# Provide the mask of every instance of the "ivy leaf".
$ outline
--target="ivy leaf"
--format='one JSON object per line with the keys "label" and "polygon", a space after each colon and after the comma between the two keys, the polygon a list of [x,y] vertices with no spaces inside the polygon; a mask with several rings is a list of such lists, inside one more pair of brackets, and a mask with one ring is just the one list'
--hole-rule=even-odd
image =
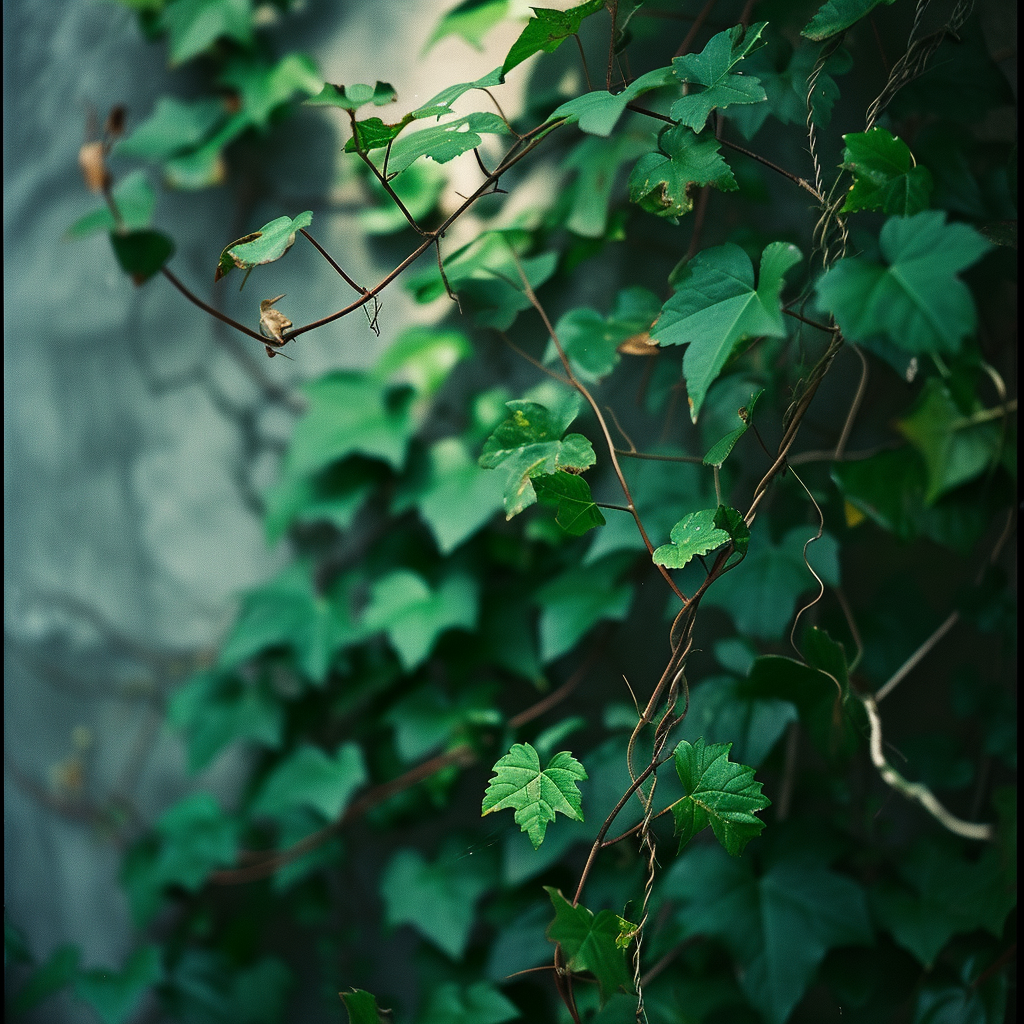
{"label": "ivy leaf", "polygon": [[197,793],[179,802],[164,813],[155,824],[155,837],[133,850],[124,861],[122,875],[136,923],[141,925],[150,919],[159,907],[163,890],[175,884],[191,892],[198,890],[212,871],[232,864],[235,860],[240,826],[225,814],[211,794]]}
{"label": "ivy leaf", "polygon": [[301,53],[289,53],[273,66],[260,57],[239,57],[229,62],[217,81],[237,91],[241,99],[243,111],[249,122],[261,128],[266,128],[274,111],[300,94],[304,99],[318,95],[326,87],[311,58]]}
{"label": "ivy leaf", "polygon": [[854,173],[855,181],[848,194],[841,212],[854,212],[862,210],[878,210],[891,215],[910,216],[927,209],[932,188],[932,177],[927,168],[916,164],[909,148],[900,138],[892,136],[885,128],[875,127],[865,133],[852,133],[844,135],[845,147],[841,166]]}
{"label": "ivy leaf", "polygon": [[291,475],[313,474],[355,452],[384,462],[397,469],[404,463],[409,440],[418,425],[410,407],[414,392],[409,388],[388,388],[365,374],[353,371],[335,371],[313,381],[302,388],[309,402],[309,409],[296,425],[286,459],[286,469]]}
{"label": "ivy leaf", "polygon": [[896,0],[828,0],[819,9],[812,19],[801,31],[801,35],[814,41],[821,41],[846,29],[868,14],[880,3],[890,5]]}
{"label": "ivy leaf", "polygon": [[676,917],[683,939],[698,935],[715,936],[733,951],[738,961],[740,983],[750,1002],[770,1024],[782,1024],[802,997],[829,949],[845,945],[870,943],[872,936],[863,890],[852,879],[831,871],[807,854],[775,862],[758,878],[749,858],[732,858],[716,846],[693,846],[664,874],[664,897],[680,901]]}
{"label": "ivy leaf", "polygon": [[882,266],[864,257],[852,257],[839,261],[817,283],[818,307],[834,316],[849,340],[858,341],[880,335],[899,350],[915,354],[959,352],[963,339],[973,333],[977,318],[969,289],[956,275],[975,262],[993,246],[969,226],[960,223],[947,225],[943,211],[926,211],[911,217],[893,217],[886,221],[880,233],[880,251],[889,266]]}
{"label": "ivy leaf", "polygon": [[436,394],[456,365],[471,354],[472,346],[463,332],[426,327],[413,327],[406,330],[383,352],[374,369],[374,375],[378,380],[391,384],[409,384],[418,396],[429,398]]}
{"label": "ivy leaf", "polygon": [[626,617],[632,600],[633,588],[628,582],[620,584],[615,581],[634,560],[632,552],[615,552],[585,566],[573,567],[543,586],[536,594],[536,600],[543,610],[540,621],[541,661],[547,664],[568,652],[598,622],[604,619],[621,620]]}
{"label": "ivy leaf", "polygon": [[928,484],[924,502],[931,505],[944,493],[974,478],[998,462],[1002,447],[999,424],[991,422],[972,423],[972,418],[961,413],[947,385],[936,377],[928,381],[909,414],[898,423],[899,430],[920,452],[926,464]]}
{"label": "ivy leaf", "polygon": [[[590,307],[579,307],[563,315],[554,327],[566,355],[571,361],[575,373],[588,381],[598,381],[612,371],[619,361],[619,347],[627,343],[632,346],[649,346],[649,330],[659,314],[661,303],[654,293],[643,287],[633,287],[619,291],[612,309],[606,318]],[[557,350],[552,342],[545,353],[544,362],[551,363],[558,359]]]}
{"label": "ivy leaf", "polygon": [[325,82],[321,90],[305,100],[304,104],[310,106],[331,106],[354,111],[368,103],[379,107],[396,101],[397,97],[396,91],[389,83],[377,81],[374,86],[363,84],[355,84],[348,87]]}
{"label": "ivy leaf", "polygon": [[565,226],[575,234],[588,238],[603,238],[608,230],[610,205],[621,165],[647,152],[650,147],[650,134],[632,131],[621,131],[608,138],[592,136],[584,139],[571,150],[563,164],[564,169],[578,171],[574,189],[569,199]]}
{"label": "ivy leaf", "polygon": [[646,93],[675,83],[671,66],[649,71],[619,93],[595,90],[583,94],[560,105],[549,117],[549,121],[563,119],[568,123],[578,123],[580,130],[588,134],[604,137],[609,137],[629,103]]}
{"label": "ivy leaf", "polygon": [[[817,589],[818,584],[804,562],[803,546],[813,530],[797,527],[787,533],[779,545],[772,545],[757,535],[743,562],[716,582],[703,599],[709,605],[722,608],[731,616],[741,636],[768,639],[781,639],[794,613],[797,599],[802,593]],[[820,539],[807,546],[807,559],[827,585],[834,586],[839,582],[838,544],[830,534],[824,533]]]}
{"label": "ivy leaf", "polygon": [[478,597],[474,581],[456,572],[449,576],[433,591],[422,578],[409,570],[399,568],[372,584],[370,600],[360,624],[369,632],[385,630],[406,672],[410,671],[426,659],[441,633],[456,628],[471,630],[475,627],[478,615]]}
{"label": "ivy leaf", "polygon": [[368,778],[361,750],[356,743],[346,743],[339,746],[333,755],[328,755],[323,749],[304,742],[285,759],[279,763],[261,785],[251,807],[252,814],[275,816],[297,806],[313,808],[328,821],[336,821],[352,795]]}
{"label": "ivy leaf", "polygon": [[[677,569],[683,568],[692,558],[709,552],[736,539],[737,550],[744,549],[750,534],[739,513],[720,505],[717,509],[708,509],[688,514],[673,526],[670,535],[671,543],[660,546],[654,551],[652,558],[654,564]],[[734,516],[727,520],[722,514],[732,512]]]}
{"label": "ivy leaf", "polygon": [[673,75],[679,82],[704,86],[702,91],[684,96],[673,104],[670,114],[674,119],[698,132],[702,130],[712,110],[736,104],[750,104],[765,101],[767,96],[758,79],[732,70],[740,61],[765,43],[760,38],[767,22],[758,22],[746,29],[739,25],[713,36],[700,54],[690,54],[675,58],[672,63]]}
{"label": "ivy leaf", "polygon": [[496,25],[507,16],[510,0],[464,0],[443,16],[424,45],[421,55],[425,53],[441,40],[452,35],[457,35],[478,50],[483,50],[483,37]]}
{"label": "ivy leaf", "polygon": [[[150,224],[156,204],[156,195],[145,173],[139,169],[130,173],[115,184],[111,191],[111,197],[121,216],[121,228],[131,230],[145,229]],[[80,238],[99,230],[114,232],[118,229],[118,224],[107,204],[80,217],[68,230],[67,235],[72,238]]]}
{"label": "ivy leaf", "polygon": [[265,690],[261,684],[247,683],[230,674],[205,670],[195,675],[172,694],[168,710],[168,721],[187,736],[189,770],[194,773],[207,766],[214,756],[229,743],[240,741],[256,742],[268,747],[279,747],[283,738],[284,712],[280,699]]}
{"label": "ivy leaf", "polygon": [[538,752],[529,744],[515,744],[493,767],[494,774],[483,797],[482,815],[505,809],[514,809],[516,823],[527,834],[535,850],[542,844],[548,823],[554,821],[556,813],[560,812],[573,820],[582,822],[584,818],[577,784],[588,777],[582,765],[567,750],[556,753],[542,770]]}
{"label": "ivy leaf", "polygon": [[604,7],[604,0],[590,0],[566,11],[538,8],[533,8],[535,16],[529,20],[525,28],[506,56],[501,73],[506,74],[513,68],[538,52],[554,52],[568,38],[577,33],[583,20]]}
{"label": "ivy leaf", "polygon": [[731,762],[728,758],[732,743],[706,745],[702,737],[692,745],[683,739],[677,746],[674,754],[676,770],[686,794],[684,798],[672,805],[676,834],[680,839],[680,850],[695,836],[710,824],[717,839],[730,855],[738,857],[748,842],[759,835],[766,824],[754,815],[772,803],[761,793],[762,783],[755,781],[753,768]]}
{"label": "ivy leaf", "polygon": [[499,475],[487,472],[473,458],[465,442],[457,438],[447,438],[433,445],[429,454],[430,465],[426,481],[396,502],[394,511],[399,512],[414,504],[431,530],[442,554],[448,555],[484,526],[498,510],[503,509],[503,484]]}
{"label": "ivy leaf", "polygon": [[399,174],[421,157],[428,157],[438,163],[445,163],[466,152],[480,146],[483,142],[482,134],[509,134],[508,124],[497,114],[489,111],[471,113],[465,116],[413,132],[405,132],[392,146],[388,163],[388,174]]}
{"label": "ivy leaf", "polygon": [[660,151],[646,154],[636,164],[629,178],[630,200],[649,212],[674,220],[693,209],[692,191],[694,186],[710,184],[722,191],[736,190],[738,186],[730,168],[721,155],[719,143],[711,133],[704,137],[680,125],[664,130],[659,137]]}
{"label": "ivy leaf", "polygon": [[347,609],[346,581],[339,581],[330,593],[320,593],[315,589],[312,569],[309,563],[300,560],[288,566],[276,577],[245,595],[239,615],[220,652],[217,665],[222,669],[232,668],[271,648],[284,647],[293,652],[299,665],[309,680],[323,686],[335,655],[340,649],[360,638],[360,630],[353,624]]}
{"label": "ivy leaf", "polygon": [[349,1024],[391,1024],[391,1011],[379,1009],[375,996],[364,990],[353,989],[352,991],[339,993],[348,1015]]}
{"label": "ivy leaf", "polygon": [[383,719],[395,729],[395,746],[400,757],[407,763],[418,761],[450,740],[456,732],[468,726],[483,724],[501,724],[493,705],[493,692],[489,686],[482,686],[462,693],[454,701],[436,689],[419,689],[392,706]]}
{"label": "ivy leaf", "polygon": [[451,112],[451,105],[464,94],[473,89],[484,89],[503,84],[505,75],[499,66],[473,82],[459,83],[448,87],[433,97],[420,107],[412,111],[412,117],[417,119],[435,115],[439,117]]}
{"label": "ivy leaf", "polygon": [[219,280],[236,268],[250,270],[254,267],[276,261],[282,257],[294,243],[296,232],[312,223],[312,211],[307,211],[294,218],[284,216],[265,224],[262,228],[231,243],[223,249],[219,258],[214,280]]}
{"label": "ivy leaf", "polygon": [[219,38],[228,37],[248,47],[252,42],[253,30],[252,0],[173,0],[162,10],[161,25],[169,32],[170,60],[172,66],[180,64],[202,53]]}
{"label": "ivy leaf", "polygon": [[741,437],[746,433],[753,421],[753,412],[757,402],[764,391],[763,387],[752,394],[749,402],[737,412],[742,422],[742,426],[732,431],[720,439],[708,452],[703,459],[704,465],[720,468],[724,463]]}
{"label": "ivy leaf", "polygon": [[518,1008],[492,985],[484,981],[465,987],[453,982],[442,984],[431,993],[423,1016],[418,1020],[418,1024],[500,1024],[521,1017]]}
{"label": "ivy leaf", "polygon": [[74,982],[74,992],[94,1009],[104,1024],[123,1024],[133,1016],[147,990],[162,978],[163,970],[159,948],[155,946],[144,946],[135,950],[121,971],[93,970],[81,974]]}
{"label": "ivy leaf", "polygon": [[652,340],[661,345],[688,344],[682,366],[689,397],[691,417],[695,423],[708,389],[736,349],[750,338],[758,336],[781,337],[787,334],[779,302],[784,275],[801,257],[799,249],[789,243],[773,242],[763,250],[756,289],[751,260],[740,247],[732,243],[704,250],[685,266],[676,283],[676,293],[664,304],[662,314],[650,332]]}
{"label": "ivy leaf", "polygon": [[385,906],[387,923],[393,926],[408,924],[453,960],[459,961],[463,957],[475,919],[475,904],[490,885],[490,872],[482,857],[464,858],[461,851],[454,845],[445,849],[431,865],[417,850],[405,849],[397,852],[383,872],[380,889]]}
{"label": "ivy leaf", "polygon": [[[152,114],[127,135],[116,142],[112,150],[115,155],[162,161],[182,153],[194,150],[207,140],[215,128],[226,119],[227,111],[224,103],[217,99],[183,101],[171,96],[160,96],[157,101]],[[124,208],[118,203],[119,208],[124,216]]]}
{"label": "ivy leaf", "polygon": [[560,470],[584,470],[596,463],[596,456],[589,441],[580,434],[570,434],[561,440],[561,434],[575,416],[575,405],[570,416],[557,419],[543,405],[525,400],[515,400],[505,403],[510,413],[485,442],[479,462],[483,468],[503,468],[507,473],[507,482],[504,493],[504,506],[508,520],[535,502],[538,498],[531,478],[554,474]]}
{"label": "ivy leaf", "polygon": [[118,261],[124,271],[130,275],[136,285],[141,285],[157,273],[174,253],[174,245],[170,238],[156,230],[137,230],[124,232],[115,230],[110,232],[110,240]]}
{"label": "ivy leaf", "polygon": [[547,939],[561,946],[567,968],[574,972],[590,971],[597,979],[602,1007],[619,988],[629,991],[631,987],[631,975],[627,965],[623,937],[635,931],[635,925],[610,910],[602,910],[597,915],[582,905],[573,906],[556,888],[545,886],[555,910],[555,918],[547,929]]}
{"label": "ivy leaf", "polygon": [[605,525],[606,521],[593,499],[589,485],[583,478],[560,469],[556,474],[538,476],[532,480],[538,499],[543,504],[557,508],[556,521],[570,536],[581,536],[593,528]]}

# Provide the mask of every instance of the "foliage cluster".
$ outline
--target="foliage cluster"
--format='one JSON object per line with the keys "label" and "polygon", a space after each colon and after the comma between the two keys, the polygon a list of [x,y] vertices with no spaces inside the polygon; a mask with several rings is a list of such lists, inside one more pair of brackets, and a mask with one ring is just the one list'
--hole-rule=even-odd
{"label": "foliage cluster", "polygon": [[[67,985],[108,1024],[127,1022],[145,1004],[171,1020],[249,1024],[300,1019],[486,1024],[512,1020],[621,1022],[1000,1021],[1012,1010],[1015,888],[1014,592],[1006,561],[1015,535],[1016,143],[1006,119],[1014,98],[968,3],[850,0],[819,3],[598,0],[533,13],[499,68],[410,109],[387,83],[324,83],[309,56],[277,49],[291,0],[124,0],[173,65],[195,63],[211,83],[207,98],[165,97],[128,132],[119,112],[82,152],[83,172],[105,202],[71,232],[109,231],[116,259],[139,285],[161,274],[195,304],[298,366],[317,329],[353,313],[378,327],[380,292],[401,286],[447,319],[404,331],[372,367],[308,379],[278,482],[264,495],[267,538],[292,553],[281,573],[246,595],[216,658],[169,696],[167,714],[197,774],[235,743],[251,751],[251,769],[237,803],[227,808],[199,787],[134,836],[122,873],[141,941],[130,961],[110,971],[81,971],[73,945],[36,964],[8,1008],[21,1013]],[[295,327],[280,297],[261,299],[249,327],[202,300],[168,267],[174,243],[154,226],[153,167],[167,188],[199,189],[236,182],[238,146],[267,147],[300,104],[320,108],[346,131],[339,173],[362,189],[362,229],[401,259],[377,285],[356,282],[313,235],[327,207],[285,211],[237,240],[210,239],[210,278],[270,280],[275,262],[311,245],[346,295],[337,313]],[[455,34],[474,47],[513,10],[509,0],[465,0],[441,19],[428,45]],[[477,163],[480,186],[454,197],[442,168],[457,158]],[[445,240],[471,208],[483,227],[460,248]],[[500,85],[525,82],[522,112],[506,117]],[[32,961],[12,930],[7,955]]]}

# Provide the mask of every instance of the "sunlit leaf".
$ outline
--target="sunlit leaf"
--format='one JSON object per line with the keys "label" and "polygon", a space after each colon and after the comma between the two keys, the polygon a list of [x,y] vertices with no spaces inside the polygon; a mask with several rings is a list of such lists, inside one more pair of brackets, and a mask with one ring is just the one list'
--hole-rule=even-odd
{"label": "sunlit leaf", "polygon": [[215,275],[215,282],[225,276],[235,267],[246,270],[278,260],[287,252],[294,243],[296,234],[301,228],[308,227],[312,220],[312,212],[307,211],[294,218],[283,216],[268,223],[258,230],[235,241],[222,250]]}
{"label": "sunlit leaf", "polygon": [[614,93],[597,90],[587,92],[562,104],[550,115],[549,120],[565,119],[567,123],[577,123],[581,131],[601,137],[609,137],[629,103],[645,93],[676,83],[670,66],[648,72],[637,79],[621,92]]}
{"label": "sunlit leaf", "polygon": [[389,83],[377,81],[375,85],[357,84],[349,86],[325,83],[320,91],[304,100],[306,106],[332,106],[353,111],[368,103],[379,107],[395,101],[397,97],[395,90]]}
{"label": "sunlit leaf", "polygon": [[533,8],[535,16],[529,22],[507,55],[502,70],[505,74],[537,52],[553,52],[568,38],[577,33],[583,20],[604,7],[604,0],[588,0],[566,11],[539,8]]}
{"label": "sunlit leaf", "polygon": [[161,23],[168,31],[170,39],[170,59],[172,65],[180,64],[202,53],[219,38],[227,37],[245,45],[252,43],[253,27],[252,0],[171,0],[163,10]]}
{"label": "sunlit leaf", "polygon": [[425,53],[439,41],[455,34],[479,50],[483,50],[483,38],[489,31],[493,27],[507,16],[510,0],[464,0],[442,17],[425,44],[422,52]]}

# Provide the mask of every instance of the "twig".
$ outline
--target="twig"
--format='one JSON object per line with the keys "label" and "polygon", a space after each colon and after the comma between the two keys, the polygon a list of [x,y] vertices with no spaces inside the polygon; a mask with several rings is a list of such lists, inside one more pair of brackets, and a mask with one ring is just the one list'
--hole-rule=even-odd
{"label": "twig", "polygon": [[362,294],[367,290],[356,283],[341,267],[327,251],[316,241],[306,229],[300,228],[300,233],[308,239],[313,245],[324,257],[336,272],[358,293]]}
{"label": "twig", "polygon": [[874,695],[874,701],[879,704],[920,662],[958,622],[960,618],[959,610],[954,610],[943,622],[913,653]]}
{"label": "twig", "polygon": [[585,55],[580,38],[578,33],[574,33],[573,37],[575,40],[579,49],[582,64],[587,84],[588,91],[593,91],[593,87],[589,72]]}

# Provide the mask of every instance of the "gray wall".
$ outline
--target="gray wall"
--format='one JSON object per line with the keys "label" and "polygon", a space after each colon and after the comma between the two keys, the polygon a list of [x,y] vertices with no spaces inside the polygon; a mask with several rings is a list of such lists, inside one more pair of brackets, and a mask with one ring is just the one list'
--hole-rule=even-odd
{"label": "gray wall", "polygon": [[[5,906],[39,960],[64,941],[78,943],[86,966],[119,968],[136,940],[118,881],[120,821],[150,821],[191,788],[206,787],[230,801],[242,765],[229,753],[197,780],[187,777],[180,743],[161,726],[160,700],[210,653],[230,622],[239,591],[269,576],[286,552],[267,550],[252,497],[270,482],[294,416],[291,387],[331,366],[366,362],[410,321],[436,312],[414,310],[398,287],[386,293],[379,341],[356,315],[295,344],[295,361],[267,360],[259,346],[194,309],[160,276],[138,289],[119,271],[104,235],[68,242],[66,227],[98,203],[84,189],[76,163],[88,109],[127,103],[131,127],[147,116],[157,95],[191,88],[188,71],[168,72],[160,49],[144,42],[128,9],[92,0],[4,6],[5,478]],[[330,116],[303,114],[268,172],[273,190],[242,212],[228,189],[161,197],[156,220],[178,243],[171,268],[203,295],[222,244],[278,215],[314,208],[316,234],[358,279],[372,281],[388,268],[370,258],[350,211],[331,212],[313,201],[329,188],[339,137],[323,128]],[[474,79],[498,63],[516,26],[497,32],[491,52],[479,55],[458,39],[442,43],[424,66],[415,59],[444,2],[312,3],[281,44],[313,51],[328,81],[390,81],[399,89],[400,113],[446,84]],[[263,271],[242,296],[226,281],[228,308],[253,325],[257,299],[284,291],[295,323],[338,309],[348,298],[319,256],[296,247],[287,260]],[[93,1013],[63,996],[42,1006],[33,1019],[65,1022],[94,1021]]]}

